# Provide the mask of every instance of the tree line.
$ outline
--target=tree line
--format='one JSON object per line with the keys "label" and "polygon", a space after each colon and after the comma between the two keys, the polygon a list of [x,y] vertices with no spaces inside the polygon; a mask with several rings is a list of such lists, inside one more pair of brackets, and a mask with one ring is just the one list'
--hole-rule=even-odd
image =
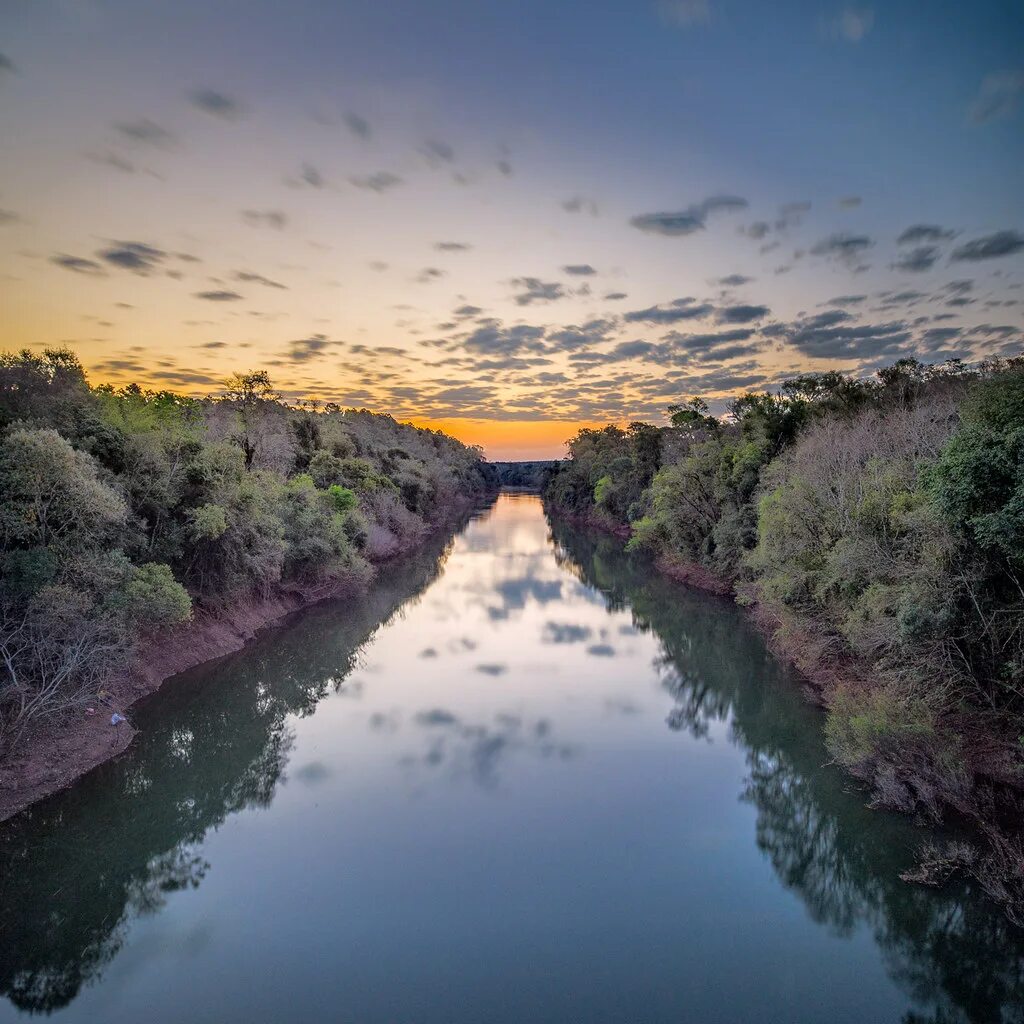
{"label": "tree line", "polygon": [[[835,372],[805,375],[785,382],[777,393],[751,392],[737,398],[720,418],[698,396],[671,408],[669,427],[641,423],[580,431],[568,444],[570,457],[551,474],[543,493],[550,509],[612,528],[630,527],[629,547],[651,552],[668,571],[694,566],[727,582],[741,603],[758,603],[776,625],[776,641],[826,687],[828,746],[836,759],[872,785],[879,804],[937,814],[944,803],[990,820],[1021,815],[1017,797],[1024,773],[1024,358],[969,367],[955,361],[933,367],[906,358],[864,380]],[[1019,897],[1024,896],[1024,861],[1019,836],[1005,857],[1017,860]]]}
{"label": "tree line", "polygon": [[0,354],[0,754],[10,752],[36,723],[91,704],[144,640],[181,624],[199,610],[211,613],[244,599],[263,599],[290,589],[314,596],[370,577],[372,564],[418,543],[428,531],[471,500],[497,489],[497,476],[478,451],[438,431],[417,428],[384,415],[310,402],[285,403],[264,371],[233,375],[219,397],[195,398],[137,387],[90,386],[77,356],[64,349]]}

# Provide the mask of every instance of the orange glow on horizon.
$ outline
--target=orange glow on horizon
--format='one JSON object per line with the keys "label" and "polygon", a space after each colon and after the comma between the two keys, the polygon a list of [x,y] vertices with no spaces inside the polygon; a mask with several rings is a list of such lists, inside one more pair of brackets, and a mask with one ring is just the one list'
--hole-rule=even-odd
{"label": "orange glow on horizon", "polygon": [[493,421],[473,419],[450,418],[437,420],[417,419],[412,421],[416,426],[440,430],[467,444],[481,445],[488,459],[499,461],[520,461],[558,459],[567,457],[565,443],[582,428],[605,427],[605,423],[568,420],[503,420]]}

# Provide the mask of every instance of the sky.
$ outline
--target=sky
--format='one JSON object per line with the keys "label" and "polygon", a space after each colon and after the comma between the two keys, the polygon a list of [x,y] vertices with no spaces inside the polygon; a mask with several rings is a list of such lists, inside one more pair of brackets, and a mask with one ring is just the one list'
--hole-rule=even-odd
{"label": "sky", "polygon": [[1024,5],[1017,0],[844,3],[731,0],[341,2],[337,0],[2,0],[0,15],[0,350],[71,346],[95,382],[213,394],[231,372],[266,369],[284,396],[364,407],[449,431],[498,458],[551,458],[581,425],[663,419],[669,405],[699,394],[723,411],[730,397],[813,369],[865,374],[907,355],[931,362],[1009,357],[1024,351]]}

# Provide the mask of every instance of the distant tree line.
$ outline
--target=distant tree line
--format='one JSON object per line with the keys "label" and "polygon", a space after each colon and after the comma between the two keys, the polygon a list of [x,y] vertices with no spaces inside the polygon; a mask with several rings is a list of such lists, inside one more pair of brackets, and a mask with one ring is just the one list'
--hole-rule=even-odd
{"label": "distant tree line", "polygon": [[[609,527],[631,527],[630,548],[651,551],[667,569],[693,564],[731,582],[740,601],[758,600],[778,621],[777,638],[802,666],[826,681],[828,745],[839,761],[871,783],[881,804],[936,813],[943,802],[971,812],[1024,782],[1024,358],[969,368],[955,361],[934,367],[904,359],[863,380],[832,371],[788,380],[777,393],[749,392],[733,402],[726,416],[716,418],[699,396],[672,407],[670,427],[641,423],[582,430],[569,443],[570,458],[553,473],[544,491],[551,509]],[[1007,856],[1024,866],[1019,838]],[[1024,898],[1024,871],[1016,881]]]}
{"label": "distant tree line", "polygon": [[0,354],[0,756],[10,751],[35,723],[95,701],[97,694],[143,639],[190,619],[194,608],[214,610],[242,599],[261,599],[287,588],[325,594],[341,582],[367,580],[371,563],[411,546],[468,500],[497,489],[497,476],[478,451],[440,432],[399,423],[389,416],[307,402],[289,405],[278,395],[265,371],[234,375],[219,398],[192,399],[167,391],[90,386],[77,358],[68,350]]}
{"label": "distant tree line", "polygon": [[492,463],[497,473],[502,486],[513,488],[521,488],[535,490],[541,490],[550,474],[558,464],[556,460],[537,460],[533,461],[501,461]]}

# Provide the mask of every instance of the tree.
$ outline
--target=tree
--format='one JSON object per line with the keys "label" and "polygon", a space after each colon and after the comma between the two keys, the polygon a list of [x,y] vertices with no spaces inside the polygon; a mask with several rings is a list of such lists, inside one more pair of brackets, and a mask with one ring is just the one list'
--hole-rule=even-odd
{"label": "tree", "polygon": [[90,456],[76,450],[53,429],[16,428],[0,441],[0,491],[5,496],[0,508],[0,543],[4,549],[15,547],[50,546],[74,550],[99,544],[125,522],[126,508],[123,499],[98,478],[96,463]]}
{"label": "tree", "polygon": [[243,450],[246,471],[251,471],[254,461],[264,439],[267,418],[274,413],[280,397],[273,387],[267,371],[255,371],[243,374],[237,373],[225,380],[223,401],[232,405],[238,428],[232,439]]}

